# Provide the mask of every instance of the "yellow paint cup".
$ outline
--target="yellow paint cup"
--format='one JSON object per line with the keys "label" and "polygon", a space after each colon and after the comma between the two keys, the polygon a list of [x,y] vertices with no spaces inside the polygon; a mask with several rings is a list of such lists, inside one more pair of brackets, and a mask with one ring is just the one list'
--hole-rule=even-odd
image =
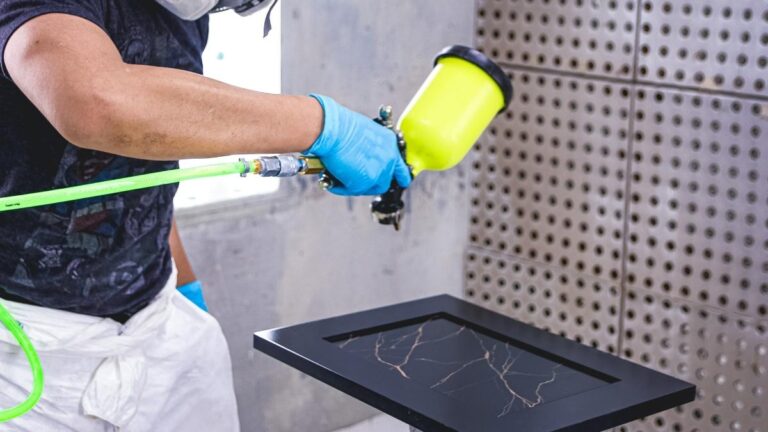
{"label": "yellow paint cup", "polygon": [[436,58],[435,67],[425,82],[406,108],[397,125],[406,140],[406,161],[412,168],[414,176],[425,170],[446,170],[456,165],[462,160],[496,115],[506,109],[512,96],[512,86],[510,80],[501,68],[478,50],[462,46],[451,46],[442,51]]}

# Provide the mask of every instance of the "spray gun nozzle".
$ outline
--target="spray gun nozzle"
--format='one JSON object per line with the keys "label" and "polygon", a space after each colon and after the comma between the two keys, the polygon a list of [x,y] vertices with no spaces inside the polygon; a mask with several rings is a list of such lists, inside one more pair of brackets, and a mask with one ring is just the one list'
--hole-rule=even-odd
{"label": "spray gun nozzle", "polygon": [[403,214],[399,210],[392,213],[380,213],[372,210],[372,215],[375,221],[382,225],[392,225],[397,232],[400,228],[400,222]]}
{"label": "spray gun nozzle", "polygon": [[385,193],[375,198],[371,204],[371,211],[372,215],[376,221],[383,225],[393,225],[396,231],[399,231],[400,223],[402,216],[402,212],[405,205],[402,199],[402,195],[405,189],[400,186],[396,181],[393,181],[389,190]]}

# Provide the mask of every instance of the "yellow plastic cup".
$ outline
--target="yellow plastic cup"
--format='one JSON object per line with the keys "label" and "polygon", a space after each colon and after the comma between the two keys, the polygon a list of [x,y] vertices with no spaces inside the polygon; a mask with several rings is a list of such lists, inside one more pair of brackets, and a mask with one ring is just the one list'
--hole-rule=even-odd
{"label": "yellow plastic cup", "polygon": [[507,108],[512,95],[512,86],[510,80],[501,68],[478,50],[462,46],[451,46],[442,51],[436,58],[434,69],[406,108],[397,125],[406,140],[406,161],[412,168],[414,176],[425,170],[441,171],[451,168],[463,159],[497,114]]}

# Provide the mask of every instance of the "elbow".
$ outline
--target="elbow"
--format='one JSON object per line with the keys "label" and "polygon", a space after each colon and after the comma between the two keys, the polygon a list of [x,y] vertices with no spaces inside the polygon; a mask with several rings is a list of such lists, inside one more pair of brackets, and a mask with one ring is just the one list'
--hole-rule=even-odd
{"label": "elbow", "polygon": [[124,133],[126,120],[122,114],[117,101],[107,93],[101,93],[94,91],[79,97],[70,98],[68,105],[52,122],[60,134],[70,143],[81,148],[112,153],[120,153],[119,145],[126,143],[131,138]]}

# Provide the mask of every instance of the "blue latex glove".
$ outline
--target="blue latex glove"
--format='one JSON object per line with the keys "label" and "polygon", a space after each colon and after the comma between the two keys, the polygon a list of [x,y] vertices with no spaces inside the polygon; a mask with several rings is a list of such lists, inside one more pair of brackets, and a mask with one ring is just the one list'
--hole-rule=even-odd
{"label": "blue latex glove", "polygon": [[326,168],[343,185],[333,187],[330,191],[338,195],[381,195],[389,189],[393,178],[404,188],[409,187],[411,180],[410,170],[402,158],[398,149],[396,135],[391,130],[360,114],[347,109],[328,97],[315,94],[310,94],[322,105],[324,112],[323,131],[312,146],[303,153],[318,156]]}
{"label": "blue latex glove", "polygon": [[179,292],[205,312],[208,312],[208,308],[206,303],[204,297],[202,289],[202,285],[200,281],[195,281],[177,288]]}

